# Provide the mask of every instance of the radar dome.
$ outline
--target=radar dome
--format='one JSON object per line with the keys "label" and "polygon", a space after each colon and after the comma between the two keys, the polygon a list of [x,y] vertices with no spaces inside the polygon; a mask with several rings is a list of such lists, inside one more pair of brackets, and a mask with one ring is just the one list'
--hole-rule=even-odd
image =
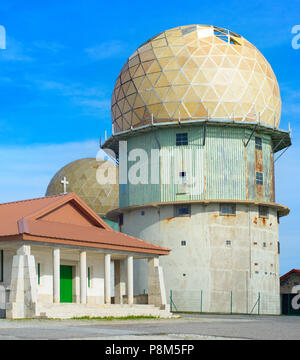
{"label": "radar dome", "polygon": [[203,119],[231,119],[237,121],[259,121],[264,124],[279,127],[281,112],[281,101],[278,83],[270,65],[258,49],[243,37],[228,30],[214,26],[202,25],[191,25],[178,27],[165,31],[154,37],[138,48],[128,59],[116,81],[112,97],[112,120],[115,133],[153,123],[185,121]]}

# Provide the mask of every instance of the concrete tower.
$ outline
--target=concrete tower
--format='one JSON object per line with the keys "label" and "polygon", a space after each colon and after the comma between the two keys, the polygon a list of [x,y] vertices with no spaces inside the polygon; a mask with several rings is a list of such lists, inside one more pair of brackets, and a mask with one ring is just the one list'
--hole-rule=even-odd
{"label": "concrete tower", "polygon": [[[213,26],[193,25],[179,27],[165,31],[146,42],[128,59],[117,79],[112,98],[112,118],[114,133],[105,143],[103,147],[114,151],[119,159],[120,171],[129,168],[127,184],[120,183],[120,206],[106,215],[113,220],[119,219],[120,231],[171,249],[171,254],[162,260],[167,292],[172,292],[175,305],[181,309],[206,312],[273,313],[280,313],[279,282],[279,249],[278,230],[279,218],[288,214],[290,209],[275,202],[274,175],[274,153],[291,145],[289,132],[280,130],[281,101],[278,83],[270,65],[259,51],[244,38],[230,31]],[[136,262],[140,270],[135,280],[135,293],[142,293],[145,287],[146,265]]]}

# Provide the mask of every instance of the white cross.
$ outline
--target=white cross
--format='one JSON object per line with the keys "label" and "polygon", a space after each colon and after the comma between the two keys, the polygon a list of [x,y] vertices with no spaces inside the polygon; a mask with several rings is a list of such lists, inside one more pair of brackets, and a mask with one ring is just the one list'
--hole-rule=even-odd
{"label": "white cross", "polygon": [[63,185],[64,190],[63,193],[66,194],[67,194],[67,188],[66,190],[68,183],[69,185],[69,183],[66,178],[65,176],[61,181],[61,182]]}

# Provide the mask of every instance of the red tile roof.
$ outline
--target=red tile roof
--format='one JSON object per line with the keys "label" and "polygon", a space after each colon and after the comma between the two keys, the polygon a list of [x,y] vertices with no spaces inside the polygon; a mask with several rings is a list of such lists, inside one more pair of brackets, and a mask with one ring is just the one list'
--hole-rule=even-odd
{"label": "red tile roof", "polygon": [[[115,231],[106,223],[74,193],[59,195],[14,202],[4,204],[0,204],[0,240],[6,240],[10,236],[21,236],[23,240],[28,240],[42,242],[99,248],[125,251],[129,252],[146,253],[162,255],[168,254],[170,250],[128,235]],[[70,223],[70,210],[67,205],[72,208],[73,213],[85,218],[86,224],[82,221],[76,221],[75,216],[73,220],[74,223]],[[53,212],[57,212],[56,217],[53,217]],[[52,213],[52,217],[48,215]]]}
{"label": "red tile roof", "polygon": [[296,273],[300,275],[300,270],[294,269],[292,269],[292,270],[280,277],[280,281],[281,280],[293,273]]}

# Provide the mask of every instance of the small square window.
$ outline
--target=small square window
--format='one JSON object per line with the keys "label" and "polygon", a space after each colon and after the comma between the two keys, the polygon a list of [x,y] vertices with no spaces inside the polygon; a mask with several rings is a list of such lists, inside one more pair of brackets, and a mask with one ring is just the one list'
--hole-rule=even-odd
{"label": "small square window", "polygon": [[183,172],[179,172],[179,184],[185,184],[187,180],[186,176],[186,172],[182,171]]}
{"label": "small square window", "polygon": [[261,172],[256,172],[256,184],[261,185],[263,185],[263,173]]}
{"label": "small square window", "polygon": [[236,213],[236,205],[232,204],[221,204],[220,207],[220,215],[235,215]]}
{"label": "small square window", "polygon": [[188,145],[188,133],[177,133],[176,136],[176,146],[181,146]]}
{"label": "small square window", "polygon": [[226,246],[231,246],[232,244],[233,243],[229,240],[226,240]]}
{"label": "small square window", "polygon": [[182,216],[189,216],[191,212],[190,207],[190,206],[186,205],[188,206],[179,205],[181,206],[177,206],[176,205],[175,216],[179,217]]}
{"label": "small square window", "polygon": [[262,150],[262,138],[258,137],[255,137],[255,149],[260,150]]}
{"label": "small square window", "polygon": [[262,218],[268,218],[269,212],[269,211],[268,207],[264,206],[260,206],[258,207],[259,217]]}
{"label": "small square window", "polygon": [[186,246],[186,241],[181,241],[181,246]]}

